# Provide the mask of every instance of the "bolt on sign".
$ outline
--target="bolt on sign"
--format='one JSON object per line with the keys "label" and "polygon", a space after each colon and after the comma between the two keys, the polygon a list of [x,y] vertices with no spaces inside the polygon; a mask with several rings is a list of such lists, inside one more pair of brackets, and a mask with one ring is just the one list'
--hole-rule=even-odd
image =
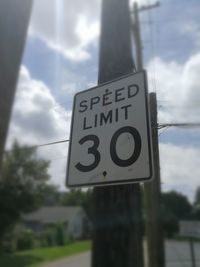
{"label": "bolt on sign", "polygon": [[72,120],[67,170],[67,186],[74,187],[97,185],[116,184],[138,182],[151,179],[152,173],[152,166],[151,135],[148,105],[147,80],[145,71],[131,74],[76,94],[74,98],[74,102]]}

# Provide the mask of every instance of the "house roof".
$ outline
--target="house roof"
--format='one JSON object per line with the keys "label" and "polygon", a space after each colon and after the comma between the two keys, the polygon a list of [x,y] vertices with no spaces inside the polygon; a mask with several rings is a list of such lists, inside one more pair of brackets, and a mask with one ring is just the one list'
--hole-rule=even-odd
{"label": "house roof", "polygon": [[69,207],[56,206],[52,207],[43,207],[31,213],[27,214],[23,216],[23,220],[27,222],[27,221],[38,222],[45,224],[61,222],[67,222],[69,221],[80,212],[83,213],[83,211],[82,207]]}

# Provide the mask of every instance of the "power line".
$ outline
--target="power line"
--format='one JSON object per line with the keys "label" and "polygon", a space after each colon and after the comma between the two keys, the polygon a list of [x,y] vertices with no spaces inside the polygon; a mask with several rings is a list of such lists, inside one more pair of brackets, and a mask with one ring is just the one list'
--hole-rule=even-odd
{"label": "power line", "polygon": [[181,106],[177,106],[173,105],[167,106],[161,104],[159,105],[158,103],[158,108],[163,110],[167,110],[171,109],[176,110],[176,109],[180,110],[189,111],[187,110],[194,111],[199,111],[200,107],[184,106],[186,107]]}
{"label": "power line", "polygon": [[162,132],[159,133],[159,137],[166,131],[168,130],[169,126],[165,126],[167,127],[163,128]]}
{"label": "power line", "polygon": [[158,129],[162,129],[166,127],[187,127],[185,128],[194,127],[200,127],[200,123],[159,123],[158,125]]}
{"label": "power line", "polygon": [[[164,24],[168,23],[179,22],[183,22],[184,20],[184,18],[180,17],[181,18],[177,18],[171,17],[173,18],[159,19],[158,20],[152,19],[151,24],[156,26],[157,27],[162,27],[164,26],[159,24],[165,23]],[[146,20],[142,20],[141,23],[141,24],[146,25],[150,24],[148,23],[150,22]]]}
{"label": "power line", "polygon": [[[54,145],[62,143],[70,142],[70,140],[68,139],[63,139],[65,140],[61,140],[47,143],[35,145],[24,145],[24,146],[19,148],[19,149],[34,148],[38,148],[47,146]],[[9,153],[14,150],[12,149],[8,150],[6,150],[5,153]]]}
{"label": "power line", "polygon": [[[168,127],[166,128],[173,127],[187,127],[185,128],[194,127],[200,127],[200,123],[196,122],[198,123],[185,122],[187,123],[160,123],[156,125],[158,126],[155,126],[159,129],[158,130]],[[63,139],[65,140],[61,140],[47,143],[35,145],[27,145],[26,147],[22,147],[21,149],[28,148],[38,148],[48,146],[64,143],[70,142],[70,139]],[[6,153],[13,151],[11,150],[13,149],[5,151],[8,152]],[[66,157],[65,155],[64,157]]]}
{"label": "power line", "polygon": [[[158,129],[159,130],[166,128],[166,130],[170,127],[182,127],[187,128],[192,127],[200,127],[200,123],[195,123],[188,122],[184,123],[158,123],[156,126]],[[24,147],[19,148],[21,149],[30,148],[38,148],[48,146],[64,143],[70,142],[70,139],[65,139],[63,140],[62,140],[51,142],[46,143],[42,144],[34,145],[28,145]],[[62,156],[64,157],[55,158],[57,159],[51,159],[54,160],[61,159],[68,157],[66,156]],[[12,149],[4,152],[8,153],[12,151]],[[160,134],[162,134],[161,132]]]}
{"label": "power line", "polygon": [[66,140],[62,140],[53,142],[47,143],[36,145],[30,146],[33,148],[37,148],[47,146],[58,144],[67,142],[71,141],[68,139],[64,139]]}

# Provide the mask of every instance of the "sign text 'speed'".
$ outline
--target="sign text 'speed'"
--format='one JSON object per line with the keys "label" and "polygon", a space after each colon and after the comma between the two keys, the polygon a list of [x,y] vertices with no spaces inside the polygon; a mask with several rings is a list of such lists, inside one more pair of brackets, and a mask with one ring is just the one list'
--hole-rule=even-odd
{"label": "sign text 'speed'", "polygon": [[[79,105],[79,113],[83,113],[87,111],[88,110],[94,110],[96,105],[101,105],[102,107],[106,106],[111,105],[115,102],[115,103],[123,101],[130,98],[134,97],[138,94],[139,90],[139,89],[138,85],[134,84],[128,85],[130,86],[119,88],[117,89],[113,92],[108,89],[106,89],[104,94],[100,97],[101,96],[96,96],[92,97],[88,100],[82,100]],[[94,128],[105,125],[108,123],[110,124],[115,121],[117,123],[120,119],[124,120],[128,119],[130,104],[128,105],[120,106],[120,107],[113,110],[111,108],[110,110],[106,112],[101,112],[96,114],[95,113],[93,118],[88,121],[86,116],[83,119],[83,130]]]}
{"label": "sign text 'speed'", "polygon": [[82,100],[79,105],[79,112],[82,113],[88,110],[88,109],[93,110],[94,106],[98,104],[101,104],[103,108],[103,106],[107,106],[117,102],[123,101],[129,98],[131,98],[137,95],[139,91],[139,89],[138,85],[134,84],[124,87],[117,89],[113,92],[109,91],[109,89],[106,89],[104,95],[103,93],[102,97],[96,96],[89,99],[89,101],[87,100]]}

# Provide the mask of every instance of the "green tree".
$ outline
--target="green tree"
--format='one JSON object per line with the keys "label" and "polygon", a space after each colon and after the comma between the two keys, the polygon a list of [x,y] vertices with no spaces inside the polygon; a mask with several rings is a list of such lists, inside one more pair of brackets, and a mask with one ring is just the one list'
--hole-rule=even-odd
{"label": "green tree", "polygon": [[88,189],[87,191],[84,191],[80,189],[73,189],[68,192],[63,193],[61,199],[61,204],[65,206],[79,206],[83,207],[83,208],[90,219],[91,219],[92,215],[92,190]]}
{"label": "green tree", "polygon": [[195,195],[194,205],[198,205],[196,204],[200,205],[200,187],[197,187],[195,194]]}
{"label": "green tree", "polygon": [[178,231],[179,227],[178,227],[180,219],[181,220],[183,220],[190,219],[192,210],[192,206],[189,202],[186,196],[182,194],[175,191],[169,191],[171,192],[162,193],[161,198],[162,213],[162,217],[164,225],[164,229],[167,235],[171,236]]}
{"label": "green tree", "polygon": [[20,218],[21,214],[24,213],[29,212],[39,207],[42,202],[47,186],[48,188],[47,181],[49,180],[49,176],[47,170],[49,165],[48,161],[38,158],[36,152],[36,148],[24,146],[22,147],[16,142],[15,142],[10,152],[6,153],[3,163],[2,168],[0,179],[0,212],[1,216],[0,223],[0,241],[3,237],[12,227]]}
{"label": "green tree", "polygon": [[60,201],[62,193],[60,192],[58,187],[53,185],[49,186],[44,188],[43,193],[42,207],[43,206],[56,206],[60,205]]}
{"label": "green tree", "polygon": [[195,194],[195,196],[193,208],[192,215],[192,219],[199,220],[200,220],[200,187],[197,187]]}

